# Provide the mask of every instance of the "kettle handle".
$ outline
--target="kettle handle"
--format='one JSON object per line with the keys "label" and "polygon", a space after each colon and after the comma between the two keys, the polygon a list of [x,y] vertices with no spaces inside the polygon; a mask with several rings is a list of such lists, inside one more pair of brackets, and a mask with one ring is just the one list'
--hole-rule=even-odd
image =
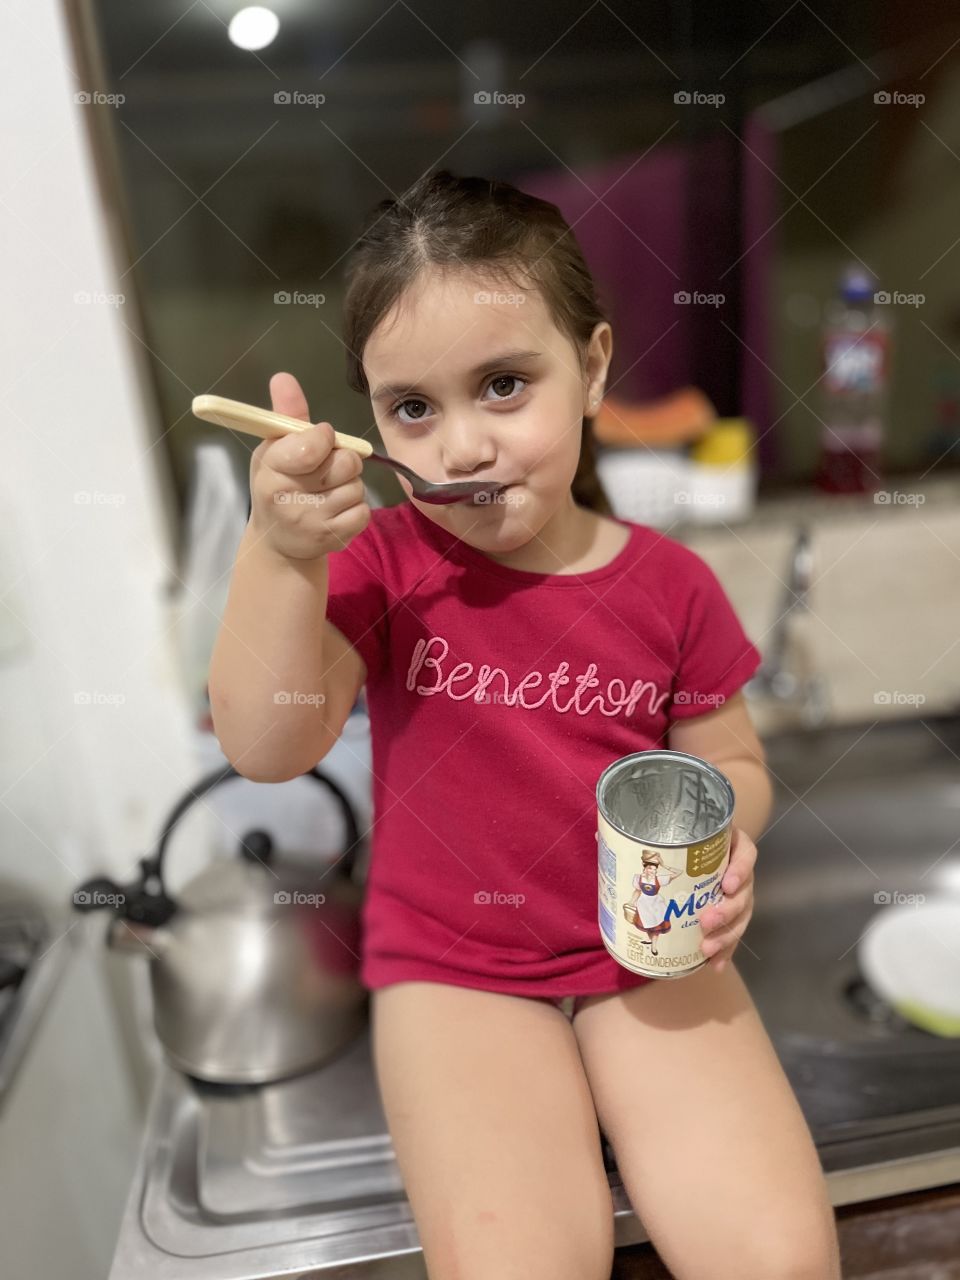
{"label": "kettle handle", "polygon": [[[194,803],[223,782],[241,776],[231,764],[226,764],[204,777],[179,800],[168,816],[158,840],[155,853],[150,861],[150,871],[156,876],[161,896],[168,897],[163,879],[163,869],[165,852],[172,833],[182,817]],[[327,788],[336,801],[344,819],[347,836],[343,872],[348,878],[352,878],[361,837],[358,821],[352,804],[342,788],[328,775],[315,766],[300,777],[311,777]]]}

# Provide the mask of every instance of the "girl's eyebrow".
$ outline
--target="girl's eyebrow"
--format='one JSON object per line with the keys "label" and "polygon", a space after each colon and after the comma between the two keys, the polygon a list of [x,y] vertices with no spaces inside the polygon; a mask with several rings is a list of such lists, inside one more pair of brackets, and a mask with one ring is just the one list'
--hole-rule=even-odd
{"label": "girl's eyebrow", "polygon": [[[468,379],[472,381],[476,377],[504,366],[527,361],[538,358],[542,353],[537,351],[523,351],[515,350],[500,353],[488,359],[469,372]],[[383,383],[371,394],[371,399],[376,400],[400,397],[419,390],[415,384],[404,385]]]}

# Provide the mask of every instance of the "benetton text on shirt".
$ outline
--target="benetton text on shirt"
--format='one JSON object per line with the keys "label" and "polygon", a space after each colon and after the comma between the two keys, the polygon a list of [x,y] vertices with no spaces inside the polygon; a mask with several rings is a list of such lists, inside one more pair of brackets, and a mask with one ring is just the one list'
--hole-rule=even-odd
{"label": "benetton text on shirt", "polygon": [[[599,686],[597,663],[591,662],[584,673],[572,679],[568,672],[570,664],[563,660],[552,672],[529,671],[512,688],[510,678],[502,668],[483,664],[476,671],[473,662],[460,662],[445,672],[443,665],[450,649],[447,641],[438,635],[427,640],[418,640],[408,670],[406,687],[424,697],[442,693],[457,701],[472,699],[479,704],[496,700],[506,705],[531,710],[540,709],[548,703],[556,712],[586,715],[595,709],[607,716],[631,715],[642,697],[647,694],[649,714],[654,715],[670,696],[670,691],[661,692],[651,680],[634,679],[628,693],[625,680],[616,677],[608,680],[606,692],[587,697],[588,691]],[[549,687],[534,701],[526,693],[541,686],[545,677]],[[433,673],[433,684],[418,684],[418,677],[425,668]],[[573,682],[574,694],[564,702],[559,695],[559,689]],[[498,682],[499,687],[490,692],[491,686]]]}

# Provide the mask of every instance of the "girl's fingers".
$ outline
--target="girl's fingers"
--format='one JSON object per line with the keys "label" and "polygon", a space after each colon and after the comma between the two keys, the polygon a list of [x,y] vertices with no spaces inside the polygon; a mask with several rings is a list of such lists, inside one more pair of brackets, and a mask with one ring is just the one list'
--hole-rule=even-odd
{"label": "girl's fingers", "polygon": [[273,411],[291,417],[310,422],[309,410],[305,395],[296,377],[286,372],[277,372],[270,378],[269,387]]}
{"label": "girl's fingers", "polygon": [[712,932],[726,924],[735,921],[745,913],[749,914],[752,907],[752,886],[745,886],[738,894],[727,896],[723,899],[722,906],[707,908],[699,917],[701,929],[706,932]]}
{"label": "girl's fingers", "polygon": [[730,861],[721,883],[725,893],[731,893],[741,886],[751,874],[757,858],[757,849],[755,844],[742,829],[736,827],[732,841]]}
{"label": "girl's fingers", "polygon": [[749,920],[739,918],[729,926],[703,940],[701,947],[704,955],[714,956],[734,949],[745,932]]}

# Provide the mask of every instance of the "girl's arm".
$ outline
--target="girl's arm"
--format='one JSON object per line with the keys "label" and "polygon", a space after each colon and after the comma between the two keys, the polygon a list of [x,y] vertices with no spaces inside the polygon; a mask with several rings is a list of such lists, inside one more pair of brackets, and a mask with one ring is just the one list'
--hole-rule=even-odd
{"label": "girl's arm", "polygon": [[739,690],[714,711],[702,716],[681,719],[672,723],[668,731],[668,748],[696,755],[719,768],[729,779],[735,791],[734,826],[739,827],[754,841],[758,840],[769,820],[773,803],[773,793],[764,750],[750,718],[743,692]]}
{"label": "girl's arm", "polygon": [[337,741],[365,677],[364,661],[325,619],[328,590],[327,558],[291,559],[272,551],[251,520],[239,546],[223,618],[211,659],[208,688],[216,735],[227,758],[240,774],[255,781],[278,782],[296,777],[313,767]]}

